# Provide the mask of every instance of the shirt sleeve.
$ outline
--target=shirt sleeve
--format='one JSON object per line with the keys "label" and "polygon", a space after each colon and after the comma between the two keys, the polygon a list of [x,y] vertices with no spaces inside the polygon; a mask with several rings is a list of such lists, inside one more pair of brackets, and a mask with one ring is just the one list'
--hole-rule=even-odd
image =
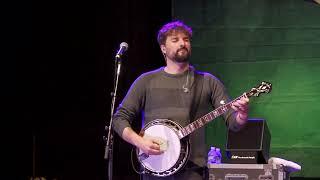
{"label": "shirt sleeve", "polygon": [[143,76],[138,77],[131,86],[126,95],[119,106],[118,107],[116,112],[113,116],[113,128],[121,138],[123,130],[127,127],[131,127],[132,121],[136,119],[140,113],[142,109],[144,104],[145,94],[145,81],[143,77]]}

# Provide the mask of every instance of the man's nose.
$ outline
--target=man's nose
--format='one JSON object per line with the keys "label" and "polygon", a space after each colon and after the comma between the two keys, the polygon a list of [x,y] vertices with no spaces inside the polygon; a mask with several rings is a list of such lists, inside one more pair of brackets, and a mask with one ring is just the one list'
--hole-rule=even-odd
{"label": "man's nose", "polygon": [[178,42],[181,43],[178,45],[182,48],[183,47],[185,47],[185,41],[182,40]]}

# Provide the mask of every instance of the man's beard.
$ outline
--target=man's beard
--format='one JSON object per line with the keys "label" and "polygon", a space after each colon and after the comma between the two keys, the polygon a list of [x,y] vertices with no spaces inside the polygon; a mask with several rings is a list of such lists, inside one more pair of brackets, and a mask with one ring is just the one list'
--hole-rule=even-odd
{"label": "man's beard", "polygon": [[[178,50],[177,51],[174,56],[173,60],[176,62],[182,63],[183,62],[188,62],[190,55],[190,51],[186,48],[182,48]],[[179,51],[183,51],[184,49],[186,52],[187,53],[179,54]]]}

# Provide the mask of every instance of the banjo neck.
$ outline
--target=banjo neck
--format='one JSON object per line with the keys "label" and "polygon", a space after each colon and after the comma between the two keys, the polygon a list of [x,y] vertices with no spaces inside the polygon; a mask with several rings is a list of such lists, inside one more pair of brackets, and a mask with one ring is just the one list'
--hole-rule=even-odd
{"label": "banjo neck", "polygon": [[242,98],[242,97],[246,97],[250,98],[250,97],[254,96],[258,97],[261,93],[267,93],[271,92],[272,88],[272,84],[268,82],[263,81],[257,86],[253,88],[248,92],[247,92],[235,99],[228,103],[221,106],[205,115],[198,119],[194,121],[185,127],[180,129],[177,133],[180,139],[182,139],[196,130],[202,127],[216,118],[224,113],[229,110],[234,102]]}
{"label": "banjo neck", "polygon": [[212,121],[216,118],[223,114],[230,109],[233,103],[238,100],[245,96],[249,97],[249,95],[247,93],[242,95],[228,103],[221,106],[214,110],[210,112],[198,119],[189,124],[177,132],[180,139],[181,139],[187,136],[196,130],[202,127]]}

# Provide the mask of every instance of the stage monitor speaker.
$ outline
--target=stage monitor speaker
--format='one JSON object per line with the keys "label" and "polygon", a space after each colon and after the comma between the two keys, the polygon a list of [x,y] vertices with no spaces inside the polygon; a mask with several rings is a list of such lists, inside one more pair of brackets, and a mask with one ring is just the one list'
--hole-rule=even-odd
{"label": "stage monitor speaker", "polygon": [[241,131],[235,132],[228,129],[227,136],[226,150],[227,158],[227,162],[233,164],[265,164],[268,162],[271,136],[266,122],[264,119],[254,118],[256,119],[248,119],[247,125],[240,130]]}

